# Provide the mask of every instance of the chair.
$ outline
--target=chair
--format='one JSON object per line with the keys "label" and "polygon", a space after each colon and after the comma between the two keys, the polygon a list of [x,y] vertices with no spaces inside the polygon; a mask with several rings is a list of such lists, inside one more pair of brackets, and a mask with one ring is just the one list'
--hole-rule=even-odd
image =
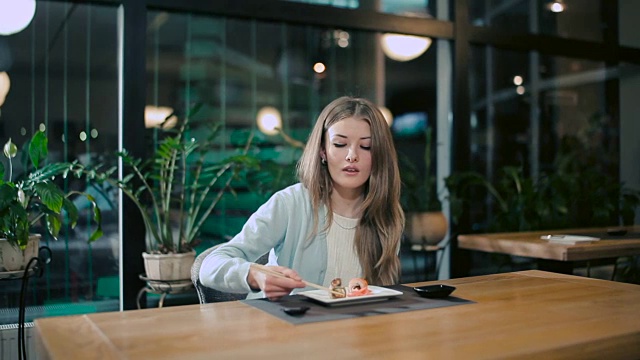
{"label": "chair", "polygon": [[[191,278],[197,293],[200,304],[205,304],[215,302],[219,302],[241,300],[246,298],[247,293],[229,293],[217,290],[204,286],[199,279],[199,273],[202,263],[206,256],[222,244],[220,244],[207,249],[197,256],[191,270]],[[269,253],[266,253],[258,259],[255,263],[266,264],[268,261],[268,257]]]}

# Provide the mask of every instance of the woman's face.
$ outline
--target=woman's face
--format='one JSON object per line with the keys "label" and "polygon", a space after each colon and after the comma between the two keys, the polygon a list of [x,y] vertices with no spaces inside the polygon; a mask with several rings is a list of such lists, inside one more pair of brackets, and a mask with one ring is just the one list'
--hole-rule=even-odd
{"label": "woman's face", "polygon": [[371,129],[369,124],[365,119],[349,117],[335,123],[328,129],[325,135],[325,147],[321,156],[326,159],[329,172],[332,179],[334,188],[346,190],[363,190],[365,184],[369,178],[371,173]]}

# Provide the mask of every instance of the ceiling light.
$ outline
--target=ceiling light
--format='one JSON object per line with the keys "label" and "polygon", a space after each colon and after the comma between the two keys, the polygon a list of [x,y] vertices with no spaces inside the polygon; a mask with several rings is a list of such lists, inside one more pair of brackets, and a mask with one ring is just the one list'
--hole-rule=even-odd
{"label": "ceiling light", "polygon": [[177,123],[177,116],[173,114],[174,110],[170,107],[147,105],[145,108],[145,128],[158,128],[169,129],[174,127]]}
{"label": "ceiling light", "polygon": [[514,85],[518,86],[523,84],[523,80],[522,76],[516,75],[515,77],[514,75],[513,81]]}
{"label": "ceiling light", "polygon": [[557,1],[553,1],[547,4],[547,9],[555,13],[559,13],[564,11],[566,9],[566,5],[561,1],[559,0],[555,0]]}
{"label": "ceiling light", "polygon": [[322,62],[318,62],[314,64],[313,68],[314,72],[318,73],[319,74],[323,73],[326,69],[326,67]]}
{"label": "ceiling light", "polygon": [[28,0],[12,1],[4,0],[0,2],[0,35],[10,35],[21,31],[29,25],[34,16],[36,8],[36,0]]}
{"label": "ceiling light", "polygon": [[412,60],[422,55],[430,46],[432,42],[431,38],[425,37],[387,33],[382,36],[381,43],[383,52],[390,58],[397,61],[407,61]]}
{"label": "ceiling light", "polygon": [[266,135],[275,135],[279,133],[278,129],[282,129],[282,121],[280,112],[274,107],[270,106],[265,106],[260,109],[257,114],[256,120],[259,130]]}

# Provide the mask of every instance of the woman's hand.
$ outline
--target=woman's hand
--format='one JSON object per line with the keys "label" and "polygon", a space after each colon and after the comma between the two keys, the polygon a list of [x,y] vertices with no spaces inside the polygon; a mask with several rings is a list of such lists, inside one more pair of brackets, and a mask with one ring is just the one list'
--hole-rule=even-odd
{"label": "woman's hand", "polygon": [[268,299],[274,301],[278,300],[284,296],[289,295],[293,289],[306,287],[306,283],[302,282],[302,278],[294,270],[280,266],[269,266],[269,269],[276,271],[287,277],[285,278],[277,277],[265,274],[257,270],[252,266],[250,269],[247,279],[248,283],[252,289],[258,289],[262,290]]}

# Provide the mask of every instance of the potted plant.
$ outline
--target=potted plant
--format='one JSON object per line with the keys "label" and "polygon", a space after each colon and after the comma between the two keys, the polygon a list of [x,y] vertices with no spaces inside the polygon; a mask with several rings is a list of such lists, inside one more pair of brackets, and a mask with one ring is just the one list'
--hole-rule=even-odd
{"label": "potted plant", "polygon": [[446,235],[448,228],[448,222],[442,210],[438,194],[436,177],[431,174],[432,154],[432,129],[428,126],[425,130],[424,174],[420,173],[414,163],[403,157],[401,161],[402,167],[401,176],[403,180],[403,193],[402,198],[404,210],[407,214],[406,227],[406,234],[414,246],[434,246],[440,243]]}
{"label": "potted plant", "polygon": [[589,159],[594,150],[584,147],[570,139],[562,139],[572,145],[561,149],[554,162],[554,172],[542,173],[536,178],[525,176],[522,167],[508,166],[501,168],[495,181],[491,181],[476,171],[457,172],[444,179],[449,193],[449,202],[453,221],[457,222],[466,204],[472,200],[482,204],[487,194],[492,201],[491,216],[482,230],[495,232],[524,231],[604,226],[631,225],[637,208],[640,204],[640,192],[626,187],[621,182],[612,182],[608,173],[598,162]]}
{"label": "potted plant", "polygon": [[10,140],[3,146],[3,154],[8,160],[8,174],[5,170],[5,166],[0,162],[0,271],[16,271],[24,269],[30,259],[38,256],[39,242],[41,235],[36,233],[35,227],[42,222],[49,235],[56,239],[65,221],[72,229],[77,224],[79,210],[70,198],[78,195],[83,196],[91,203],[93,218],[96,224],[96,228],[87,241],[92,242],[102,236],[101,221],[101,213],[94,198],[90,195],[79,191],[63,191],[55,182],[56,177],[66,178],[70,174],[80,177],[84,174],[85,168],[77,162],[65,162],[45,163],[48,153],[48,143],[46,135],[38,130],[25,148],[27,155],[26,171],[14,180],[13,167],[13,159],[18,153],[17,146]]}
{"label": "potted plant", "polygon": [[[134,202],[142,215],[147,235],[147,251],[142,254],[145,262],[146,277],[151,281],[150,286],[160,286],[162,281],[171,281],[182,280],[190,282],[190,271],[195,258],[194,248],[199,242],[200,229],[222,198],[225,193],[234,191],[231,185],[242,171],[258,167],[258,161],[248,153],[253,135],[249,136],[240,153],[220,161],[209,160],[213,150],[220,147],[214,142],[221,129],[220,124],[210,124],[208,131],[203,131],[204,124],[197,128],[191,124],[190,115],[176,129],[164,129],[163,125],[157,126],[168,133],[159,143],[147,161],[131,157],[125,150],[119,153],[125,168],[126,175],[122,180],[106,179],[122,190],[124,194]],[[201,141],[189,135],[197,133],[198,135],[207,134]]]}

